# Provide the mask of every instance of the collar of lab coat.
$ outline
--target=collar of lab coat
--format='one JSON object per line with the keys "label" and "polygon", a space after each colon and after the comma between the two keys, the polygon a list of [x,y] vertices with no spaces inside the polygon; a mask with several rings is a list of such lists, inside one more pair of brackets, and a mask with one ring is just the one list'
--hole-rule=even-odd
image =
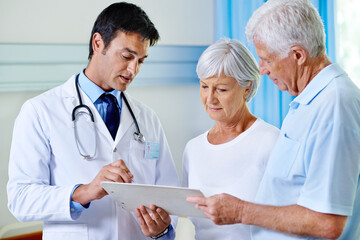
{"label": "collar of lab coat", "polygon": [[[86,94],[79,88],[83,104],[87,105],[91,110],[94,116],[94,118],[97,134],[103,134],[108,141],[115,147],[124,135],[131,125],[135,124],[134,121],[126,104],[123,104],[122,109],[120,121],[120,125],[116,136],[115,141],[113,139],[103,120],[92,102]],[[64,98],[64,102],[68,110],[69,114],[69,118],[71,121],[71,115],[73,110],[79,103],[75,86],[75,79],[76,75],[74,75],[62,86],[62,97]],[[139,121],[139,117],[141,110],[133,101],[131,97],[126,93],[124,92],[131,108],[134,114],[135,118]]]}

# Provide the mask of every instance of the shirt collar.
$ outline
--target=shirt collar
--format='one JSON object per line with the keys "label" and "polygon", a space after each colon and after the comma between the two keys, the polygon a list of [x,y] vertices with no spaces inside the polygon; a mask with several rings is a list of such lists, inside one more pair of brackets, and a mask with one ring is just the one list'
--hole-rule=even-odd
{"label": "shirt collar", "polygon": [[[95,103],[104,92],[105,94],[105,91],[103,90],[88,78],[86,76],[84,73],[85,68],[80,72],[78,80],[80,88],[81,88],[90,99],[93,102],[91,103]],[[115,90],[112,91],[107,93],[115,96],[119,104],[120,102],[121,104],[121,97],[120,93],[122,92]]]}
{"label": "shirt collar", "polygon": [[298,106],[298,104],[302,104],[306,105],[310,103],[331,81],[335,78],[343,74],[346,74],[343,69],[341,69],[339,65],[335,63],[336,64],[331,64],[326,67],[319,72],[310,82],[300,94],[290,103],[290,107],[294,106]]}

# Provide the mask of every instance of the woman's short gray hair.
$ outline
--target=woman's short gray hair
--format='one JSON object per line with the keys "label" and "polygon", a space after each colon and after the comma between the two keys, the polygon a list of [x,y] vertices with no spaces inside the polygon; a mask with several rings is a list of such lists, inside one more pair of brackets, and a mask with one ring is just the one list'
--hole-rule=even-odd
{"label": "woman's short gray hair", "polygon": [[251,42],[257,41],[265,44],[269,52],[276,54],[283,58],[288,56],[291,47],[297,45],[302,47],[309,52],[311,57],[317,57],[321,54],[325,53],[325,35],[324,26],[319,14],[315,7],[307,0],[269,0],[253,13],[246,27],[246,33],[248,41]]}
{"label": "woman's short gray hair", "polygon": [[245,100],[249,102],[256,93],[259,85],[260,75],[258,67],[255,59],[248,49],[243,44],[236,40],[224,38],[209,46],[202,54],[199,59],[196,70],[199,78],[204,79],[216,76],[220,77],[223,74],[229,77],[233,77],[241,87],[247,89],[251,86],[250,91]]}

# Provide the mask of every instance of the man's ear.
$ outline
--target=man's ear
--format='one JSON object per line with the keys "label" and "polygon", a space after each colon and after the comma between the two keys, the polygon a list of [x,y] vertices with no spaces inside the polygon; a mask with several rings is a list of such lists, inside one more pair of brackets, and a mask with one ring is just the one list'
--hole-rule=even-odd
{"label": "man's ear", "polygon": [[104,49],[104,43],[102,37],[100,33],[97,32],[93,34],[92,41],[92,46],[94,54],[98,53],[102,53]]}
{"label": "man's ear", "polygon": [[298,45],[291,47],[291,49],[290,53],[292,54],[293,58],[297,63],[299,65],[300,65],[304,64],[309,56],[308,52],[303,48],[300,46],[296,46]]}

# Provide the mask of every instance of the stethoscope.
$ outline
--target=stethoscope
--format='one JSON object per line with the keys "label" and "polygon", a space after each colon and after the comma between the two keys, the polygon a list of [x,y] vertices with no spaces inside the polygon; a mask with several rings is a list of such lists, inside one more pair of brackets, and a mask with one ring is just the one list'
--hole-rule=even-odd
{"label": "stethoscope", "polygon": [[[90,123],[95,132],[95,123],[93,114],[91,110],[87,105],[83,104],[82,99],[80,93],[78,80],[79,74],[78,74],[75,79],[75,87],[76,89],[79,102],[79,105],[75,106],[72,112],[72,119],[74,131],[76,145],[78,149],[80,155],[85,159],[89,159],[94,158],[94,157],[96,153],[96,147],[97,143],[96,140],[96,136],[94,133],[95,141],[94,153],[90,154],[83,153],[80,149],[81,144],[79,140],[78,134],[76,130],[76,117],[77,117],[79,113],[84,114],[88,114],[92,123]],[[143,143],[146,141],[144,136],[140,131],[140,129],[138,123],[127,99],[123,93],[124,92],[121,92],[121,96],[129,110],[133,120],[135,124],[136,130],[133,135],[135,140],[140,142]]]}

